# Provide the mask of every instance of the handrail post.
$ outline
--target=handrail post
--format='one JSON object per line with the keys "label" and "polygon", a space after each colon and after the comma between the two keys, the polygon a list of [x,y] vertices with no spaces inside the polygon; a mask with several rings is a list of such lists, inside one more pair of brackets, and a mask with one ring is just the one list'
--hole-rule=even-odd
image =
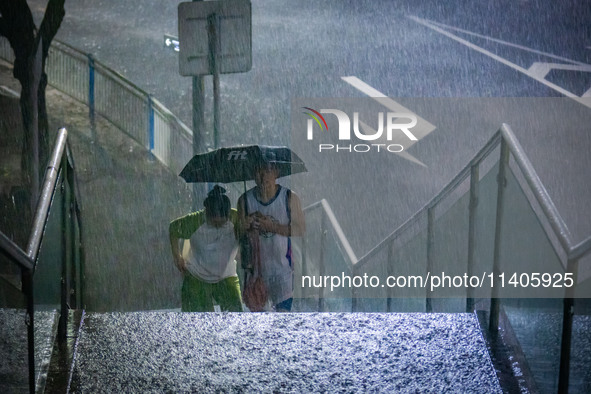
{"label": "handrail post", "polygon": [[61,286],[60,315],[58,327],[58,341],[63,342],[66,340],[67,332],[68,297],[70,281],[69,280],[68,270],[70,257],[69,248],[69,237],[70,233],[69,228],[69,222],[68,218],[69,214],[69,193],[67,193],[66,180],[68,175],[67,160],[62,157],[61,168],[62,173],[60,179],[60,188],[62,200],[62,224],[62,256],[61,279]]}
{"label": "handrail post", "polygon": [[[301,260],[302,258],[301,265],[301,271],[302,285],[303,283],[303,279],[304,275],[306,275],[308,271],[308,263],[307,258],[308,248],[307,241],[305,233],[304,236],[300,239],[302,239],[301,244]],[[301,287],[302,291],[301,296],[302,298],[306,298],[306,294],[304,294],[304,289],[303,284]]]}
{"label": "handrail post", "polygon": [[28,355],[29,375],[28,373],[29,383],[29,392],[32,394],[36,393],[36,383],[35,379],[36,375],[35,360],[35,347],[34,324],[34,297],[33,274],[33,270],[23,269],[22,274],[23,293],[26,295],[26,312],[25,323],[27,327]]}
{"label": "handrail post", "polygon": [[77,208],[78,199],[76,193],[76,186],[74,174],[75,169],[69,144],[67,144],[66,149],[65,166],[67,170],[64,177],[64,181],[67,187],[69,201],[68,205],[69,221],[69,235],[70,242],[69,246],[70,260],[70,274],[69,272],[70,281],[68,298],[70,306],[74,309],[80,308],[80,293],[79,289],[80,283],[78,276],[80,272],[80,258],[76,233],[76,225],[79,218]]}
{"label": "handrail post", "polygon": [[[393,271],[393,269],[394,242],[390,241],[388,248],[387,267],[386,265],[387,271],[387,276],[388,278],[393,276],[394,272]],[[387,294],[387,312],[392,312],[392,289],[388,287],[386,288]]]}
{"label": "handrail post", "polygon": [[[468,252],[467,267],[468,277],[472,277],[474,269],[475,239],[476,215],[476,210],[478,205],[479,191],[479,167],[477,163],[471,167],[470,178],[470,191],[469,214]],[[466,312],[471,313],[474,307],[473,291],[469,286],[467,290],[466,307]]]}
{"label": "handrail post", "polygon": [[[501,239],[501,234],[503,217],[505,188],[507,183],[506,172],[508,166],[510,153],[508,145],[504,137],[501,141],[501,148],[499,164],[499,169],[497,181],[498,182],[496,215],[495,232],[494,244],[493,273],[494,277],[498,277],[500,271],[499,267],[500,263]],[[500,307],[498,296],[498,287],[493,287],[491,295],[489,325],[489,330],[492,334],[497,335],[498,331]]]}
{"label": "handrail post", "polygon": [[[434,207],[429,207],[427,211],[428,224],[427,233],[427,261],[426,274],[428,274],[432,271],[433,267],[433,259],[434,237]],[[426,293],[425,308],[427,313],[431,313],[433,310],[432,301],[431,297],[432,293],[428,286],[426,286]]]}
{"label": "handrail post", "polygon": [[578,265],[578,259],[568,259],[566,273],[573,273],[573,286],[569,288],[566,288],[565,297],[563,300],[563,313],[562,330],[561,343],[560,364],[558,386],[558,393],[568,393],[570,369],[570,358],[572,342],[572,334],[574,311],[574,295],[577,281]]}
{"label": "handrail post", "polygon": [[[358,306],[357,293],[356,287],[351,288],[351,312],[358,312],[359,304]],[[352,271],[352,276],[354,277],[356,273],[356,266],[353,266]]]}
{"label": "handrail post", "polygon": [[[319,261],[319,272],[320,278],[324,278],[325,273],[326,269],[325,264],[325,256],[324,249],[326,245],[326,237],[327,233],[326,224],[326,214],[323,209],[322,213],[321,226],[320,252]],[[323,313],[325,309],[324,294],[324,289],[322,286],[319,288],[318,311]]]}
{"label": "handrail post", "polygon": [[150,153],[154,153],[153,152],[155,146],[154,131],[155,125],[154,120],[154,116],[153,101],[151,95],[147,95],[147,129],[148,149]]}
{"label": "handrail post", "polygon": [[88,95],[89,117],[91,125],[91,128],[94,132],[95,128],[94,126],[95,124],[95,62],[94,58],[91,54],[87,54],[88,62],[88,69],[89,73],[88,84]]}

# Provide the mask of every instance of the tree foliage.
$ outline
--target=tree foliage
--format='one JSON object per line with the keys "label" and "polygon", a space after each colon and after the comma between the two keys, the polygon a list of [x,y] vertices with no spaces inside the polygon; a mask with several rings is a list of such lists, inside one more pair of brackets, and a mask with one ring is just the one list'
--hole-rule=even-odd
{"label": "tree foliage", "polygon": [[24,126],[22,161],[22,169],[25,180],[30,188],[31,196],[35,203],[39,183],[43,175],[39,170],[39,163],[44,165],[49,157],[50,142],[45,96],[45,92],[47,84],[47,76],[45,72],[45,65],[51,42],[59,29],[65,15],[64,0],[49,0],[40,27],[36,27],[30,8],[25,0],[0,0],[0,35],[5,36],[8,40],[15,54],[13,70],[13,75],[21,83],[21,91],[20,104]]}

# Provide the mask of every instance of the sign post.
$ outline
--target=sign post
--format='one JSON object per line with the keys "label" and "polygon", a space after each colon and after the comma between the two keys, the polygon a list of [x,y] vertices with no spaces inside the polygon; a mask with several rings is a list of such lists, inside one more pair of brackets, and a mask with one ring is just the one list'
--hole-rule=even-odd
{"label": "sign post", "polygon": [[[193,155],[203,152],[205,148],[203,141],[203,135],[205,134],[204,93],[204,76],[196,73],[192,78],[192,135]],[[200,185],[194,182],[193,187],[193,210],[196,211],[201,208],[201,201],[203,201],[207,192],[206,185]],[[179,6],[179,22],[181,18],[180,5]],[[191,0],[195,2],[199,2],[203,0]],[[179,39],[179,53],[180,51],[180,36]]]}
{"label": "sign post", "polygon": [[220,83],[219,76],[220,72],[219,61],[218,57],[221,52],[221,48],[219,36],[220,25],[218,15],[214,13],[209,15],[207,19],[208,27],[209,55],[209,62],[210,72],[213,76],[214,115],[214,126],[213,130],[214,140],[214,147],[215,149],[219,148],[220,113],[219,108],[220,94],[219,89]]}
{"label": "sign post", "polygon": [[[220,74],[229,73],[248,72],[252,65],[251,4],[249,0],[196,1],[180,3],[178,7],[179,49],[179,73],[184,76],[193,76],[193,155],[201,153],[206,149],[203,142],[204,126],[204,96],[203,75],[213,75],[214,115],[213,135],[214,139],[214,148],[219,148],[220,118],[219,102],[220,98]],[[194,201],[195,209],[199,199],[197,190],[195,186],[194,191]]]}

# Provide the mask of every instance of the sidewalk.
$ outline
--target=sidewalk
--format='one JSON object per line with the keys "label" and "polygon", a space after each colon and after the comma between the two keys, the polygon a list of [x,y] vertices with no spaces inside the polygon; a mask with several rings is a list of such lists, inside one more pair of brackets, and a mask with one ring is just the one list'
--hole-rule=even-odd
{"label": "sidewalk", "polygon": [[[66,127],[74,158],[80,194],[81,215],[84,227],[86,291],[84,295],[85,309],[93,311],[126,311],[176,308],[180,303],[181,276],[174,266],[170,257],[168,234],[168,225],[171,220],[190,211],[191,203],[191,191],[185,182],[166,168],[148,152],[103,118],[97,115],[95,141],[91,131],[87,107],[49,86],[46,95],[51,131]],[[0,152],[0,184],[5,185],[18,183],[17,173],[20,167],[20,141],[12,141],[10,149]],[[0,89],[4,96],[20,91],[20,85],[12,76],[11,65],[0,60]],[[7,234],[11,229],[0,229]]]}

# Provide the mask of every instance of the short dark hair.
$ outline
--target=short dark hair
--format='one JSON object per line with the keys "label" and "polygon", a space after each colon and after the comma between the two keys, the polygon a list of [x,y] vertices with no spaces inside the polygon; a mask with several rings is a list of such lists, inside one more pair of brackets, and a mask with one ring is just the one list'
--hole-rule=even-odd
{"label": "short dark hair", "polygon": [[229,217],[231,206],[230,200],[226,194],[226,190],[222,187],[217,184],[208,194],[207,198],[204,201],[205,212],[208,217]]}
{"label": "short dark hair", "polygon": [[256,171],[262,170],[269,171],[277,171],[280,169],[279,168],[275,163],[271,162],[260,162],[259,164],[258,162],[255,168]]}

